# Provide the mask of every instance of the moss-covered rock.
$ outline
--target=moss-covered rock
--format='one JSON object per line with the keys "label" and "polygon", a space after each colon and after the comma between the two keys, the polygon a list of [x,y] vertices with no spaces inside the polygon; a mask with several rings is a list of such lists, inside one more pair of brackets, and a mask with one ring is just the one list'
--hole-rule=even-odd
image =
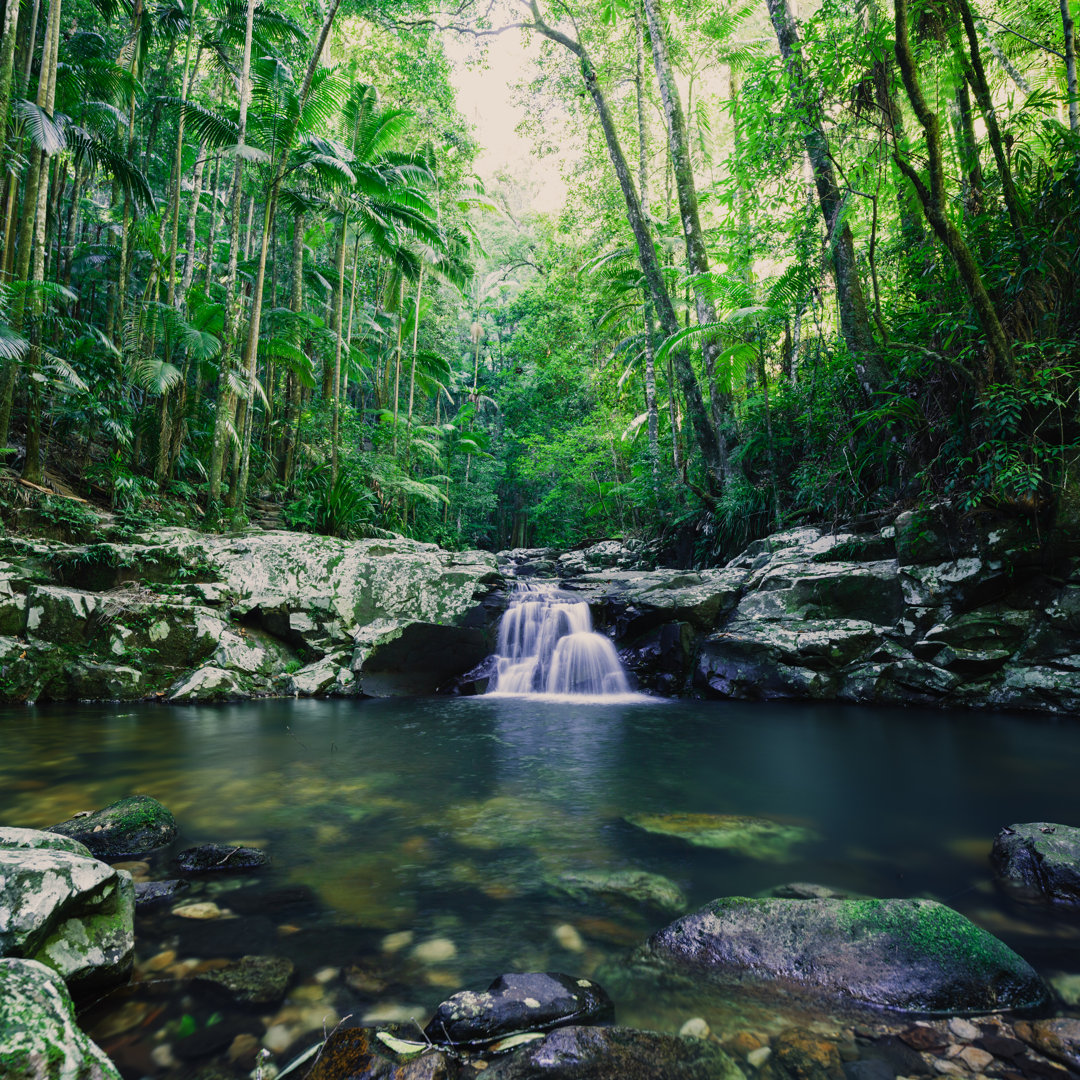
{"label": "moss-covered rock", "polygon": [[692,845],[730,851],[748,857],[766,861],[785,861],[794,846],[818,839],[817,834],[805,827],[762,818],[739,815],[718,815],[699,813],[670,813],[666,814],[640,814],[628,816],[626,820],[632,825],[647,832],[684,841]]}
{"label": "moss-covered rock", "polygon": [[627,901],[670,914],[686,911],[687,898],[677,883],[664,876],[639,870],[606,871],[594,870],[581,870],[562,873],[551,882],[555,890],[580,901],[594,898]]}
{"label": "moss-covered rock", "polygon": [[120,799],[100,810],[87,814],[80,814],[52,827],[47,831],[79,840],[96,857],[111,860],[147,853],[171,843],[177,832],[176,820],[169,810],[150,796],[136,795]]}
{"label": "moss-covered rock", "polygon": [[62,978],[50,968],[33,960],[19,959],[0,959],[0,1075],[7,1080],[120,1080],[119,1074],[107,1057],[77,1026],[73,1003]]}
{"label": "moss-covered rock", "polygon": [[203,973],[195,978],[196,984],[205,986],[239,1004],[247,1006],[257,1006],[278,1003],[284,996],[294,972],[294,965],[288,958],[276,956],[246,955],[235,962]]}
{"label": "moss-covered rock", "polygon": [[0,846],[0,956],[37,960],[58,972],[73,990],[82,991],[110,985],[125,979],[132,963],[134,946],[133,933],[134,891],[131,876],[89,856],[55,847],[49,838],[31,847],[24,835],[16,838],[14,847]]}
{"label": "moss-covered rock", "polygon": [[930,900],[800,900],[725,898],[711,903],[654,934],[641,954],[643,959],[690,970],[718,980],[748,978],[780,983],[837,999],[847,999],[877,1007],[918,1013],[965,1014],[1035,1008],[1047,1001],[1047,989],[1032,967],[1002,942],[950,908]]}

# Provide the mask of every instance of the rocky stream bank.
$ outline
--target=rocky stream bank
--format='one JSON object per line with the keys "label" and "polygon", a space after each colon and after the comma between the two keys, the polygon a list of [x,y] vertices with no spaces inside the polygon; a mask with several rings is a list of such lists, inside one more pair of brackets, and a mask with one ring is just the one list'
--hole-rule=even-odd
{"label": "rocky stream bank", "polygon": [[595,626],[612,638],[641,689],[662,694],[747,699],[791,698],[1066,712],[1080,710],[1080,555],[1066,542],[1047,543],[1015,523],[962,520],[941,507],[902,514],[889,524],[830,532],[801,527],[755,542],[724,567],[694,571],[659,567],[644,545],[606,541],[565,552],[544,549],[453,553],[405,539],[348,542],[294,533],[253,531],[239,536],[212,536],[174,528],[148,532],[137,542],[0,539],[0,700],[154,700],[194,702],[272,695],[386,695],[484,691],[497,622],[516,579],[548,577],[590,604]]}

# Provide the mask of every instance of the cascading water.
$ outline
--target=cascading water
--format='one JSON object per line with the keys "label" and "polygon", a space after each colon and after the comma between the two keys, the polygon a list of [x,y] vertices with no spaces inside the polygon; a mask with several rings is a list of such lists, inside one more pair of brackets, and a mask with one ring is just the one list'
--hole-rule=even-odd
{"label": "cascading water", "polygon": [[520,584],[500,622],[496,672],[487,692],[491,694],[570,695],[585,697],[607,697],[630,694],[629,685],[613,645],[606,637],[593,631],[588,605],[559,592],[554,585]]}

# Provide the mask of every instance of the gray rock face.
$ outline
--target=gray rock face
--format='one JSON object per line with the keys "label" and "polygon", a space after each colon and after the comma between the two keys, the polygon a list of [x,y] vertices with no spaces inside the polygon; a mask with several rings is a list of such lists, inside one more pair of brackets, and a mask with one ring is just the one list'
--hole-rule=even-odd
{"label": "gray rock face", "polygon": [[0,959],[0,1074],[12,1080],[120,1080],[119,1074],[106,1055],[77,1027],[73,1003],[63,980],[57,972],[37,961],[21,959]]}
{"label": "gray rock face", "polygon": [[[176,703],[210,702],[273,694],[322,695],[429,693],[444,679],[457,675],[491,651],[493,621],[481,602],[501,580],[494,555],[482,552],[453,553],[407,539],[346,541],[289,532],[255,532],[240,536],[205,535],[182,529],[163,529],[146,534],[140,543],[78,545],[0,537],[0,674],[4,700],[165,698]],[[411,659],[417,653],[439,656],[443,668],[421,682],[404,676],[421,669]]]}
{"label": "gray rock face", "polygon": [[209,987],[239,1004],[254,1006],[274,1004],[283,998],[294,971],[294,964],[285,957],[249,955],[218,969],[208,971],[196,977],[195,984]]}
{"label": "gray rock face", "polygon": [[37,960],[58,972],[74,991],[88,990],[123,981],[131,967],[134,947],[133,931],[134,891],[130,873],[114,869],[88,855],[57,848],[62,838],[43,833],[39,844],[24,836],[18,838],[19,847],[0,846],[0,956]]}
{"label": "gray rock face", "polygon": [[836,999],[846,999],[876,1007],[917,1013],[972,1014],[1037,1007],[1047,1000],[1047,989],[1033,969],[1006,945],[953,910],[931,900],[801,900],[725,898],[714,902],[655,933],[642,952],[642,959],[689,970],[717,980],[753,979],[779,983]]}
{"label": "gray rock face", "polygon": [[170,843],[176,836],[177,826],[172,813],[154,798],[140,795],[121,799],[100,810],[75,817],[49,828],[48,832],[75,839],[85,846],[94,857],[110,860],[147,853]]}
{"label": "gray rock face", "polygon": [[1001,882],[1024,898],[1075,908],[1080,906],[1080,828],[1045,822],[1010,825],[997,834],[993,844],[991,861]]}
{"label": "gray rock face", "polygon": [[574,1026],[560,1029],[533,1044],[524,1045],[506,1059],[494,1061],[484,1073],[494,1080],[659,1080],[744,1080],[744,1074],[732,1058],[714,1043],[701,1039],[618,1027],[604,1028]]}
{"label": "gray rock face", "polygon": [[611,1022],[614,1018],[614,1006],[601,987],[589,980],[556,973],[521,973],[499,976],[485,992],[460,991],[441,1004],[424,1032],[432,1041],[468,1045],[484,1044],[516,1032],[543,1031],[572,1024],[594,1024]]}
{"label": "gray rock face", "polygon": [[251,871],[270,865],[270,857],[260,849],[236,845],[214,844],[206,844],[186,849],[178,853],[174,861],[176,865],[181,871],[191,874],[224,874]]}

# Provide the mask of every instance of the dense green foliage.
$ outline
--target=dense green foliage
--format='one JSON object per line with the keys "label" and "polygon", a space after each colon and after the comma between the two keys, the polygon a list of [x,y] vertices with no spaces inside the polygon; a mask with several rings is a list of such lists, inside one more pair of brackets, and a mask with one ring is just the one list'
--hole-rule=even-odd
{"label": "dense green foliage", "polygon": [[[533,214],[523,180],[477,181],[474,139],[458,110],[443,42],[478,14],[421,0],[312,8],[247,0],[170,0],[160,7],[79,0],[7,0],[0,46],[0,110],[6,117],[0,272],[0,444],[8,446],[8,506],[14,479],[82,495],[140,521],[162,516],[220,527],[250,520],[348,536],[401,532],[452,546],[566,545],[601,534],[659,537],[676,557],[717,560],[784,523],[845,520],[945,496],[964,510],[1005,509],[1048,524],[1080,502],[1080,146],[1072,17],[1013,0],[825,0],[796,19],[784,1],[596,0],[489,10],[485,25],[524,20],[544,46],[538,67],[523,80],[531,133],[550,146],[552,109],[580,147],[561,214]],[[516,49],[513,33],[489,47]]]}

